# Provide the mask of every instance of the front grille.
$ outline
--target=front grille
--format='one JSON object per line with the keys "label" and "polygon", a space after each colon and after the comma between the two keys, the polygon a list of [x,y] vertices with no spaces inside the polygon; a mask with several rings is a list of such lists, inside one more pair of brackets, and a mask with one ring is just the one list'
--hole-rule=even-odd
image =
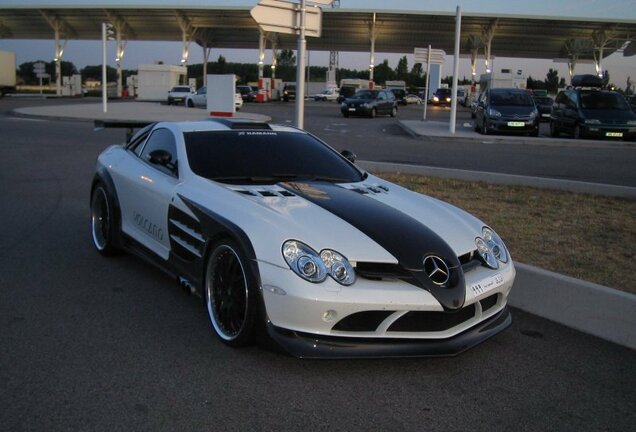
{"label": "front grille", "polygon": [[475,268],[481,266],[482,262],[476,250],[475,250],[458,257],[461,266],[464,274],[474,269]]}
{"label": "front grille", "polygon": [[380,324],[390,315],[394,312],[392,311],[365,311],[352,314],[342,319],[333,328],[332,330],[354,332],[374,332]]}
{"label": "front grille", "polygon": [[481,308],[482,306],[482,312],[485,312],[496,305],[498,300],[498,294],[494,294],[484,299],[480,300]]}
{"label": "front grille", "polygon": [[388,332],[437,332],[447,330],[463,323],[469,320],[475,316],[475,305],[471,304],[456,312],[441,312],[419,311],[413,311],[409,312],[396,321],[389,327]]}
{"label": "front grille", "polygon": [[357,276],[367,279],[377,280],[388,279],[411,279],[412,277],[409,273],[398,264],[377,263],[365,262],[357,262],[355,270]]}

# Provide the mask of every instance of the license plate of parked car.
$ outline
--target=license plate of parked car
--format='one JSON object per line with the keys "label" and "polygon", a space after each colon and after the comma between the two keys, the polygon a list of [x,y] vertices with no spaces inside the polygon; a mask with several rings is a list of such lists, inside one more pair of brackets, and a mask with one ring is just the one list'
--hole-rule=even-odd
{"label": "license plate of parked car", "polygon": [[606,132],[606,136],[609,137],[623,137],[623,133],[621,132]]}
{"label": "license plate of parked car", "polygon": [[349,108],[349,111],[354,112],[357,110],[354,108]]}
{"label": "license plate of parked car", "polygon": [[506,124],[510,127],[522,127],[524,126],[524,122],[509,122]]}

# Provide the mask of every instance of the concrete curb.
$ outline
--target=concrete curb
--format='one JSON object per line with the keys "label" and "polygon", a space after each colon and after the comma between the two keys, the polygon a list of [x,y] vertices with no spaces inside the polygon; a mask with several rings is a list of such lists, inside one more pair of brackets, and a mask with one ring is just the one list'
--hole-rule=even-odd
{"label": "concrete curb", "polygon": [[[205,110],[172,106],[166,106],[155,103],[139,102],[118,102],[109,105],[109,112],[103,114],[101,104],[90,103],[73,105],[57,105],[42,107],[27,107],[14,109],[8,114],[15,117],[44,119],[56,121],[91,122],[95,120],[106,120],[110,121],[125,120],[150,121],[197,121],[211,118]],[[240,111],[233,118],[239,119],[241,118],[266,122],[271,121],[271,117],[260,114],[256,114]]]}
{"label": "concrete curb", "polygon": [[515,263],[517,274],[514,286],[509,297],[509,305],[575,329],[636,350],[636,295],[624,292],[520,263]]}
{"label": "concrete curb", "polygon": [[429,140],[436,138],[452,138],[459,142],[474,142],[477,140],[483,143],[502,144],[511,145],[515,144],[541,146],[549,146],[591,148],[632,147],[636,147],[635,142],[593,140],[589,139],[583,140],[575,140],[571,138],[541,137],[533,137],[510,135],[482,135],[463,125],[463,123],[457,123],[455,135],[451,135],[449,131],[447,122],[414,120],[402,120],[398,119],[396,123],[408,134],[414,138]]}
{"label": "concrete curb", "polygon": [[632,199],[636,199],[636,188],[634,187],[593,183],[516,175],[495,173],[443,168],[415,165],[367,161],[357,161],[356,163],[364,169],[373,172],[395,172],[470,181],[481,181],[495,184],[528,186],[540,188],[562,190],[566,191]]}

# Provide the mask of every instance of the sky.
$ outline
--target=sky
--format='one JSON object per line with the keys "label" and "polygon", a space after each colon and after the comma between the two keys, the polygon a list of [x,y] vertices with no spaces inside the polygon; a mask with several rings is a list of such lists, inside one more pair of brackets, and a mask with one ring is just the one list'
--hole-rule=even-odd
{"label": "sky", "polygon": [[[558,16],[556,17],[607,19],[610,23],[614,18],[624,22],[636,21],[636,0],[506,0],[457,0],[453,2],[446,0],[392,0],[390,4],[390,10],[442,12],[453,13],[457,5],[462,6],[462,12],[468,14],[473,13],[503,15]],[[129,41],[122,66],[127,69],[136,69],[139,64],[153,63],[160,60],[168,64],[178,64],[181,57],[181,43],[149,42]],[[1,39],[0,50],[15,51],[17,65],[27,61],[53,59],[53,40],[21,40]],[[550,60],[498,58],[495,53],[494,66],[496,70],[503,68],[523,69],[525,75],[538,79],[543,79],[549,68],[558,69],[559,76],[567,77],[567,65]],[[72,62],[79,68],[89,65],[101,64],[101,41],[75,41],[69,40],[66,46],[63,59]],[[174,7],[176,0],[100,0],[94,1],[28,0],[30,6],[40,7],[78,4],[100,6],[145,6],[152,5]],[[620,54],[614,54],[603,60],[604,69],[608,69],[612,83],[624,88],[628,75],[636,81],[636,56],[624,57]],[[257,50],[243,50],[213,49],[209,60],[216,60],[221,54],[230,62],[257,62]],[[255,5],[257,0],[182,0],[176,3],[181,7],[204,7],[214,5],[225,5],[247,7]],[[341,0],[340,7],[344,9],[388,10],[387,0]],[[370,53],[341,53],[339,66],[344,68],[367,69]],[[410,69],[413,64],[413,53],[376,53],[376,65],[388,58],[391,67],[396,67],[399,57],[406,55]],[[328,52],[311,51],[309,57],[309,64],[319,66],[328,66]],[[189,64],[201,63],[203,58],[201,47],[193,43],[190,48]],[[470,77],[470,64],[468,59],[460,59],[459,77]],[[441,76],[452,75],[452,53],[447,53],[447,60]],[[0,8],[23,5],[26,0],[0,0]],[[593,64],[577,64],[576,73],[594,73]],[[114,42],[109,42],[108,57],[110,65],[114,67]],[[478,74],[483,73],[485,68],[482,58],[478,63]],[[269,49],[266,55],[266,63],[271,61],[271,53]]]}

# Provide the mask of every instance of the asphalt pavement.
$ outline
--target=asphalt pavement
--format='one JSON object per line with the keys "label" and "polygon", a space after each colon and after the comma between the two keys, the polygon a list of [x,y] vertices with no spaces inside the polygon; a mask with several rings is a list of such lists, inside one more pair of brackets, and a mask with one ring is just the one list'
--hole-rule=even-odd
{"label": "asphalt pavement", "polygon": [[214,337],[201,300],[187,295],[173,281],[143,261],[128,255],[107,259],[93,251],[89,233],[88,193],[96,156],[105,146],[122,140],[121,131],[92,132],[91,124],[1,117],[0,191],[5,201],[0,210],[4,228],[0,234],[0,270],[3,274],[0,343],[4,347],[0,362],[0,430],[358,430],[377,429],[473,431],[520,430],[629,431],[636,420],[636,352],[513,308],[513,327],[457,358],[353,361],[302,361],[258,347],[240,350],[228,349]]}

